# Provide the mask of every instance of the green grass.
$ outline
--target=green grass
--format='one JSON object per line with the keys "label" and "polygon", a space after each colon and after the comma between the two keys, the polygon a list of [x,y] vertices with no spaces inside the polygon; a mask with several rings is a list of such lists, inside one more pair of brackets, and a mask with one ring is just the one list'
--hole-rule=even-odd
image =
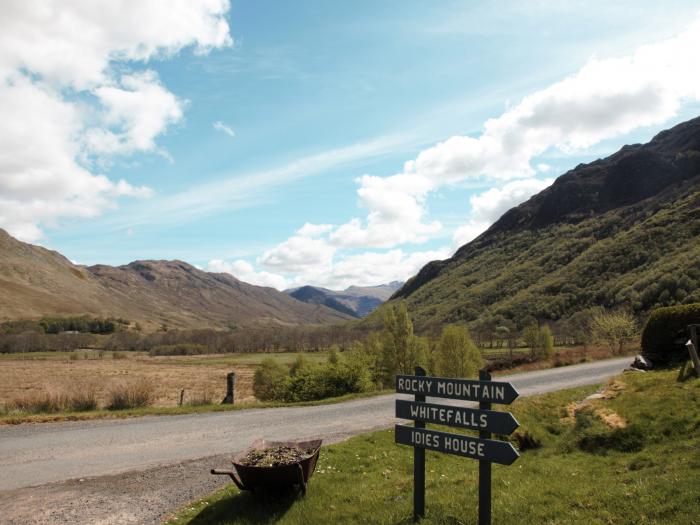
{"label": "green grass", "polygon": [[[628,386],[616,399],[592,401],[575,419],[567,417],[567,405],[584,399],[596,387],[584,387],[517,401],[511,408],[522,425],[518,432],[540,447],[522,452],[521,458],[509,467],[493,466],[493,523],[501,525],[559,524],[563,525],[646,524],[700,524],[700,500],[697,489],[700,479],[700,380],[677,384],[676,372],[628,373],[617,378]],[[232,524],[400,524],[412,522],[412,456],[410,448],[393,444],[393,431],[380,431],[324,448],[306,498],[297,498],[295,493],[241,493],[232,485],[182,509],[169,523],[197,525]],[[427,456],[427,524],[469,524],[477,522],[477,461],[429,452]],[[614,411],[628,422],[627,428],[614,430],[603,423],[593,412],[602,408]]]}

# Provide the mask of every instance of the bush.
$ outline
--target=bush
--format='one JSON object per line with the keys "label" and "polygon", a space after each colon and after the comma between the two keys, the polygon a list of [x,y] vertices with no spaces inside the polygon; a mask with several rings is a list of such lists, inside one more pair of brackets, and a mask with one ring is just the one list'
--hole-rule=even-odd
{"label": "bush", "polygon": [[68,390],[61,388],[46,388],[41,392],[17,398],[11,401],[7,405],[7,410],[33,414],[44,413],[55,413],[67,411],[87,411],[96,409],[98,405],[97,396],[97,390],[95,385],[78,384]]}
{"label": "bush", "polygon": [[66,403],[66,410],[73,411],[88,411],[97,409],[98,405],[97,390],[95,385],[90,384],[88,385],[77,385],[71,393],[67,396]]}
{"label": "bush", "polygon": [[148,380],[143,379],[133,383],[122,383],[114,385],[108,393],[108,400],[106,408],[110,410],[118,410],[150,406],[153,402],[154,387]]}
{"label": "bush", "polygon": [[211,405],[213,402],[213,398],[212,394],[209,390],[205,389],[194,396],[187,402],[187,405],[192,406],[200,406]]}
{"label": "bush", "polygon": [[287,394],[289,379],[290,381],[288,369],[273,358],[266,358],[261,363],[259,367],[254,373],[253,389],[255,397],[262,401],[277,400],[284,400]]}
{"label": "bush", "polygon": [[350,362],[341,359],[337,364],[329,363],[322,365],[311,366],[296,374],[290,381],[286,398],[291,401],[309,401],[341,396],[346,394],[363,392],[371,389],[372,385],[371,376],[368,368],[362,361]]}
{"label": "bush", "polygon": [[643,355],[654,362],[668,362],[673,360],[687,358],[687,351],[684,345],[688,337],[687,326],[691,324],[700,324],[700,302],[687,305],[659,308],[652,311],[643,330],[641,343]]}
{"label": "bush", "polygon": [[202,344],[184,343],[182,344],[162,345],[152,348],[149,352],[149,356],[153,357],[158,356],[173,356],[196,355],[201,355],[210,353],[209,349]]}
{"label": "bush", "polygon": [[64,393],[56,390],[46,390],[38,394],[28,395],[13,399],[8,404],[9,411],[15,411],[33,414],[38,413],[55,413],[63,411],[66,405],[66,397]]}

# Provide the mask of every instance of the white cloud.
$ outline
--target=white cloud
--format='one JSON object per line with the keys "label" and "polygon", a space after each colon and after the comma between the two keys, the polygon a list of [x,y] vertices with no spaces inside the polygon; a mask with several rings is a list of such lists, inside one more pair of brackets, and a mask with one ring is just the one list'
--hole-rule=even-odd
{"label": "white cloud", "polygon": [[568,152],[585,148],[604,140],[625,134],[637,128],[659,124],[674,116],[684,101],[700,99],[700,55],[696,52],[700,45],[700,20],[696,20],[686,31],[673,39],[641,47],[629,57],[593,59],[575,74],[524,98],[521,102],[498,117],[487,121],[479,138],[456,136],[421,152],[416,159],[405,163],[404,173],[428,178],[436,184],[445,184],[478,177],[502,180],[533,176],[535,171],[530,164],[533,158],[552,148]]}
{"label": "white cloud", "polygon": [[155,139],[173,124],[181,120],[184,103],[164,87],[153,71],[132,69],[150,60],[168,57],[186,46],[194,46],[197,52],[230,44],[225,16],[229,2],[214,0],[160,2],[156,0],[100,2],[50,1],[38,3],[17,0],[3,2],[0,20],[0,133],[0,226],[24,240],[35,241],[42,237],[42,226],[54,226],[61,217],[93,217],[115,204],[115,196],[146,197],[152,193],[148,188],[134,186],[125,181],[112,181],[94,170],[96,165],[107,166],[111,155],[159,151]]}
{"label": "white cloud", "polygon": [[345,247],[390,247],[398,244],[424,242],[433,234],[441,229],[440,221],[423,222],[426,215],[425,202],[426,196],[433,187],[431,181],[423,177],[400,174],[385,178],[367,175],[357,179],[361,187],[357,190],[361,206],[369,209],[365,227],[360,219],[355,218],[337,228],[329,237],[334,245]]}
{"label": "white cloud", "polygon": [[285,273],[301,272],[310,267],[323,267],[331,264],[336,249],[328,244],[325,240],[297,234],[289,238],[272,249],[265,252],[260,258],[260,262],[267,267]]}
{"label": "white cloud", "polygon": [[163,133],[168,126],[179,121],[183,115],[183,103],[160,84],[156,74],[151,70],[120,77],[120,86],[108,85],[98,87],[93,92],[104,109],[103,121],[106,127],[88,129],[86,138],[90,151],[99,154],[128,154],[138,151],[152,151],[156,149],[155,137]]}
{"label": "white cloud", "polygon": [[525,179],[512,181],[499,188],[493,188],[475,195],[470,198],[471,209],[470,218],[467,223],[459,227],[453,234],[453,247],[456,248],[472,240],[482,233],[505,212],[511,208],[525,201],[530,197],[552,184],[555,180],[550,178],[545,180],[535,179]]}
{"label": "white cloud", "polygon": [[218,259],[214,259],[207,264],[207,271],[218,273],[228,273],[240,280],[254,285],[272,287],[282,291],[288,287],[288,281],[281,275],[264,271],[255,271],[254,267],[248,262],[244,260],[237,260],[231,263]]}
{"label": "white cloud", "polygon": [[334,227],[330,224],[315,224],[306,222],[298,231],[297,229],[297,234],[302,236],[315,237],[328,232]]}
{"label": "white cloud", "polygon": [[234,130],[229,126],[220,121],[217,121],[213,123],[213,128],[226,134],[233,138],[237,135],[236,134]]}

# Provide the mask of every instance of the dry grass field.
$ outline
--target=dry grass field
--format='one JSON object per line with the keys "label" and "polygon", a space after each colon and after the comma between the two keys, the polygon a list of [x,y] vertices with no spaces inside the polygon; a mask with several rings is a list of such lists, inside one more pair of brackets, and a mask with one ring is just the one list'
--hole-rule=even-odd
{"label": "dry grass field", "polygon": [[[145,354],[132,352],[118,352],[116,360],[111,352],[98,353],[93,351],[67,353],[59,352],[28,354],[5,354],[0,357],[0,405],[45,391],[61,392],[84,388],[95,388],[100,405],[104,405],[110,389],[118,385],[145,381],[154,387],[154,406],[177,406],[181,390],[185,389],[185,403],[209,397],[214,404],[224,398],[226,388],[226,375],[230,372],[236,372],[235,404],[256,402],[252,392],[252,380],[256,365],[269,354],[236,354],[201,356],[152,357]],[[274,354],[281,362],[290,363],[298,354]],[[310,354],[311,359],[325,359],[325,354]]]}

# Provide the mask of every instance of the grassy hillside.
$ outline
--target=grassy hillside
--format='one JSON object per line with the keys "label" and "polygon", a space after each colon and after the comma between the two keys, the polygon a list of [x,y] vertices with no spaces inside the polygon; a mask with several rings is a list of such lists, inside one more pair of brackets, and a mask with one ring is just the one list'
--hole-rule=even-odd
{"label": "grassy hillside", "polygon": [[121,317],[154,329],[164,324],[171,328],[211,327],[226,328],[232,325],[252,325],[263,322],[291,324],[317,324],[342,322],[352,317],[322,306],[306,304],[272,288],[256,286],[240,281],[231,275],[205,272],[181,261],[139,261],[118,267],[102,265],[87,267],[74,264],[57,252],[18,241],[0,229],[0,321],[56,316],[90,315],[104,317]]}
{"label": "grassy hillside", "polygon": [[[592,306],[626,306],[641,314],[654,307],[700,301],[700,183],[700,118],[659,134],[649,144],[626,147],[611,157],[578,167],[557,179],[554,185],[507,213],[480,237],[460,248],[451,259],[429,263],[392,298],[406,300],[418,329],[423,330],[449,322],[470,321],[499,314],[520,324],[531,315],[541,320],[556,320]],[[371,319],[377,321],[382,308]]]}
{"label": "grassy hillside", "polygon": [[455,261],[437,277],[418,289],[406,298],[415,323],[421,329],[443,323],[477,319],[486,312],[503,315],[520,323],[527,316],[555,320],[592,306],[614,307],[620,305],[630,306],[639,313],[657,306],[700,301],[700,194],[699,190],[686,195],[676,195],[656,211],[645,206],[612,211],[577,224],[557,224],[535,231],[524,231],[501,237],[488,246],[475,252],[465,261]]}
{"label": "grassy hillside", "polygon": [[[510,467],[493,466],[493,522],[500,525],[543,524],[575,525],[644,524],[699,524],[700,503],[695,488],[700,482],[700,381],[676,383],[676,372],[628,373],[617,378],[607,393],[609,399],[583,401],[596,388],[586,387],[516,401],[512,408],[521,425],[520,435],[531,436],[530,443],[539,443],[539,448],[522,451],[521,457]],[[412,500],[412,454],[410,448],[393,444],[393,431],[380,431],[324,448],[306,498],[297,499],[292,495],[242,493],[232,486],[189,506],[168,523],[197,525],[280,524],[411,524]],[[477,514],[477,461],[430,452],[426,453],[427,524],[475,523]]]}

